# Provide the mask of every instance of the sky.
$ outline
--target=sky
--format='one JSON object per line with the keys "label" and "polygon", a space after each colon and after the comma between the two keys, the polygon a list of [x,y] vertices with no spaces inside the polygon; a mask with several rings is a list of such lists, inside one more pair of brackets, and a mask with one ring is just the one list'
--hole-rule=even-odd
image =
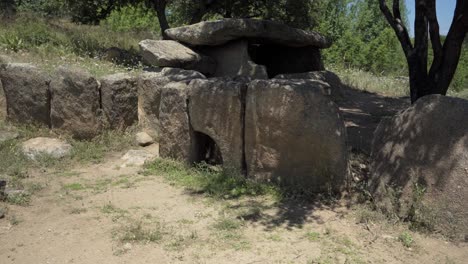
{"label": "sky", "polygon": [[[456,0],[436,0],[436,8],[437,14],[440,30],[440,35],[445,35],[448,33],[453,17],[455,7],[456,3]],[[415,0],[406,0],[406,5],[408,9],[408,15],[411,28],[410,31],[411,36],[414,36],[414,24],[415,10],[414,12],[415,6]]]}

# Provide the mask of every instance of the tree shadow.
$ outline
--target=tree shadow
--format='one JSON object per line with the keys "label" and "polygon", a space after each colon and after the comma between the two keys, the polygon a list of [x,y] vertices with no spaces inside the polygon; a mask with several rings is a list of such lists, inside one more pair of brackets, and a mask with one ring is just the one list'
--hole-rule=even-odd
{"label": "tree shadow", "polygon": [[334,102],[339,106],[346,124],[348,145],[352,148],[359,150],[370,156],[373,134],[382,118],[395,115],[398,112],[410,106],[410,99],[405,97],[399,98],[387,97],[374,93],[359,90],[347,85],[342,85],[343,98]]}

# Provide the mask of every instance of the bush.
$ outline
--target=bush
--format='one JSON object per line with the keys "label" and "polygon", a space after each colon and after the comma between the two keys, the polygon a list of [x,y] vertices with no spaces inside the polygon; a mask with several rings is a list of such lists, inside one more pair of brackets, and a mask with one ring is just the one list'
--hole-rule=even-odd
{"label": "bush", "polygon": [[107,18],[100,23],[103,25],[114,31],[119,32],[142,31],[157,31],[159,28],[158,20],[154,10],[146,8],[142,3],[138,5],[128,5],[118,9],[113,10]]}
{"label": "bush", "polygon": [[64,0],[21,0],[18,7],[18,11],[23,12],[32,12],[46,16],[64,16],[68,14],[68,3]]}

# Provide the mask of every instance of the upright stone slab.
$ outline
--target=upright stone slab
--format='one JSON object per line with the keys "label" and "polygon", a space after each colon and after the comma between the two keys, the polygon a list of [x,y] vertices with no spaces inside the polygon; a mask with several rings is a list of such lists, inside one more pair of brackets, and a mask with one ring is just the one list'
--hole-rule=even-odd
{"label": "upright stone slab", "polygon": [[[194,132],[202,133],[213,139],[221,152],[223,164],[226,167],[232,168],[241,173],[243,169],[243,153],[244,105],[243,101],[247,87],[246,83],[237,82],[224,78],[220,79],[194,80],[190,82],[189,89],[189,110],[190,122]],[[199,149],[207,146],[203,144],[198,144],[194,142],[195,153],[200,153],[204,154],[208,150]]]}
{"label": "upright stone slab", "polygon": [[96,79],[86,71],[82,69],[62,66],[58,68],[50,85],[52,95],[51,108],[51,118],[52,128],[68,132],[74,137],[80,139],[90,139],[98,135],[101,129],[102,121],[102,115],[100,107],[100,100],[99,85]]}
{"label": "upright stone slab", "polygon": [[438,95],[428,95],[419,99],[409,108],[393,117],[382,120],[374,134],[371,157],[370,181],[370,191],[378,208],[391,215],[397,215],[403,219],[410,219],[454,239],[465,240],[468,233],[468,100]]}
{"label": "upright stone slab", "polygon": [[322,81],[329,84],[331,89],[331,94],[332,98],[338,100],[342,98],[343,94],[344,85],[339,77],[334,73],[330,71],[309,71],[311,72],[298,73],[286,74],[282,74],[275,76],[275,79],[294,79],[313,80]]}
{"label": "upright stone slab", "polygon": [[292,186],[314,192],[340,191],[346,184],[348,166],[345,127],[338,108],[323,92],[322,88],[309,82],[282,80],[255,80],[249,84],[246,103],[245,148],[248,176],[256,180],[277,182],[283,185]]}
{"label": "upright stone slab", "polygon": [[161,97],[159,114],[160,128],[159,149],[161,158],[169,158],[189,163],[192,161],[192,132],[190,126],[188,111],[187,98],[188,81],[183,82],[172,82],[168,84],[161,89]]}
{"label": "upright stone slab", "polygon": [[112,129],[117,129],[122,130],[132,125],[138,121],[138,103],[137,82],[136,78],[124,73],[120,73],[103,77],[100,81],[101,85],[101,94],[102,106],[106,119],[107,126]]}
{"label": "upright stone slab", "polygon": [[15,63],[10,64],[4,64],[0,65],[0,78],[5,95],[8,117],[11,121],[22,123],[45,125],[50,126],[50,100],[49,89],[50,77],[45,73],[34,66],[29,64]]}
{"label": "upright stone slab", "polygon": [[221,46],[200,48],[200,50],[215,60],[217,66],[213,76],[218,77],[232,77],[243,76],[250,77],[253,79],[267,79],[268,75],[265,66],[254,63],[251,59],[248,50],[248,42],[245,40],[238,40],[227,43]]}
{"label": "upright stone slab", "polygon": [[205,76],[198,72],[172,68],[165,68],[160,72],[150,72],[141,74],[138,79],[138,117],[140,125],[144,131],[154,138],[158,138],[160,131],[159,113],[161,97],[161,90],[167,83],[200,78],[205,78]]}

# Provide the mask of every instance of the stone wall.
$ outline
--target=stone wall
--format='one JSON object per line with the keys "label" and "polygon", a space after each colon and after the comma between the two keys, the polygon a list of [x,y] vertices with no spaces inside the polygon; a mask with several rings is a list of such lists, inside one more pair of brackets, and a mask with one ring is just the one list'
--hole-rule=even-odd
{"label": "stone wall", "polygon": [[91,139],[106,129],[124,130],[129,127],[138,124],[143,131],[159,139],[161,157],[176,159],[187,163],[204,162],[211,164],[220,164],[252,179],[302,188],[313,192],[340,191],[346,185],[347,169],[347,152],[345,126],[338,108],[331,99],[336,85],[330,85],[325,77],[318,79],[285,79],[253,80],[247,77],[223,77],[207,79],[204,75],[196,71],[171,68],[165,68],[158,72],[146,72],[136,76],[117,74],[96,78],[84,70],[71,67],[61,67],[49,74],[32,65],[10,63],[0,65],[0,78],[5,96],[0,101],[6,103],[7,119],[14,122],[46,126],[60,133],[67,133],[78,139]]}

